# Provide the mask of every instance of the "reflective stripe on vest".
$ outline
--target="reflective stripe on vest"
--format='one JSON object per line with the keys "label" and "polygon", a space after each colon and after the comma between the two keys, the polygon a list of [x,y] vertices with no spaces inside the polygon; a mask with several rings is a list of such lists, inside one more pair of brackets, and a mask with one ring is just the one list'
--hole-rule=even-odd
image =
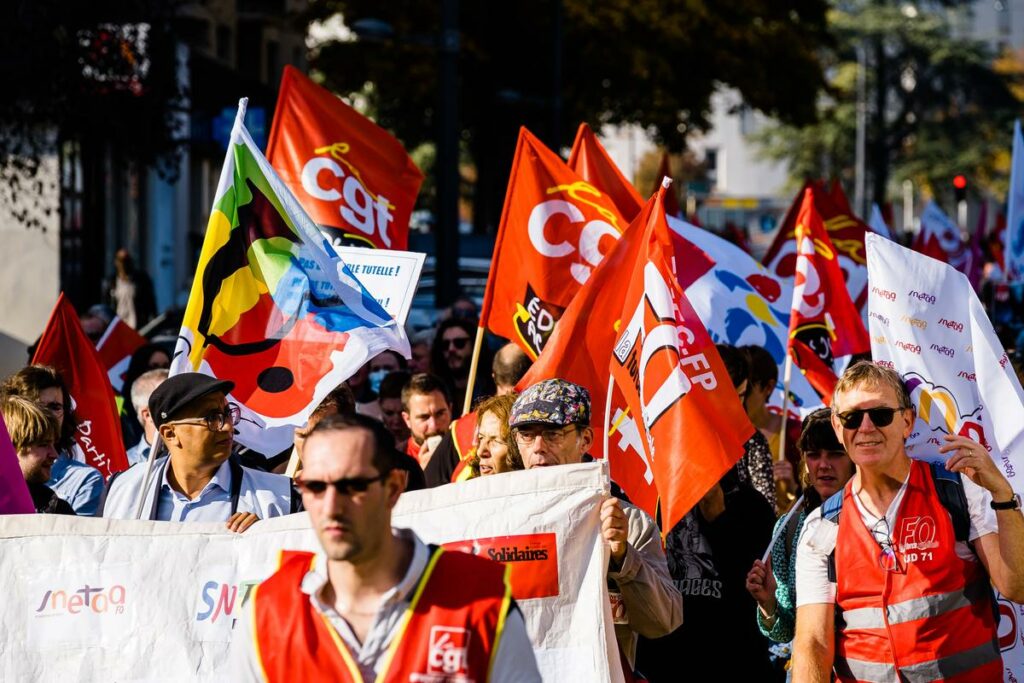
{"label": "reflective stripe on vest", "polygon": [[844,679],[853,679],[867,683],[891,683],[897,680],[904,680],[908,683],[923,683],[946,679],[973,671],[987,664],[1001,660],[1001,655],[995,643],[990,641],[973,648],[938,659],[907,666],[901,668],[902,679],[897,679],[895,666],[890,663],[881,663],[850,659],[837,659],[835,666],[837,674]]}
{"label": "reflective stripe on vest", "polygon": [[[511,604],[511,591],[506,567],[481,557],[435,549],[379,664],[376,682],[404,683],[415,678],[462,679],[486,682]],[[351,652],[326,615],[314,608],[309,596],[301,592],[301,583],[311,566],[312,553],[294,553],[272,577],[253,592],[254,647],[265,679],[271,683],[298,680],[308,683],[337,680],[343,683],[363,683],[362,675]]]}
{"label": "reflective stripe on vest", "polygon": [[[956,540],[951,518],[940,501],[927,464],[913,460],[904,498],[898,509],[890,538],[899,561],[895,571],[885,570],[878,561],[880,546],[859,514],[840,515],[835,554],[837,571],[835,671],[841,681],[925,681],[950,678],[974,682],[1002,681],[1001,657],[995,642],[996,632],[987,575],[979,561],[961,559],[955,552]],[[844,508],[855,511],[851,483],[844,488]]]}

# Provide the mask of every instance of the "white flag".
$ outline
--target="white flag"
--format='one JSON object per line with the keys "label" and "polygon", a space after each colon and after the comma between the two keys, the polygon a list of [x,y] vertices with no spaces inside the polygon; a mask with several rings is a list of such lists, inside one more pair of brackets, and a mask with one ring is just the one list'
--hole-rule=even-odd
{"label": "white flag", "polygon": [[1024,392],[981,304],[966,277],[952,267],[874,235],[867,236],[869,283],[869,318],[874,362],[891,367],[902,374],[918,414],[906,449],[912,457],[928,460],[944,460],[937,450],[944,434],[961,434],[985,444],[995,462],[1017,492],[1024,493]]}

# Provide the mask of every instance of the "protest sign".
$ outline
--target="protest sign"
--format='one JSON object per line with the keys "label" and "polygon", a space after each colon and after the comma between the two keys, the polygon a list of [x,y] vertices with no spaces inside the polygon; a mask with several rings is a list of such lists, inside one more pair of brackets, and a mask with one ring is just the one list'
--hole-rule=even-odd
{"label": "protest sign", "polygon": [[404,325],[417,287],[426,255],[422,253],[391,250],[383,250],[344,246],[335,248],[338,254],[354,275],[375,299],[400,325]]}
{"label": "protest sign", "polygon": [[[274,571],[280,549],[318,550],[318,544],[305,514],[261,521],[240,536],[226,531],[221,524],[179,524],[41,515],[0,516],[0,572],[8,578],[0,613],[0,680],[205,681],[231,680],[228,655],[235,624],[255,586]],[[403,494],[394,512],[393,525],[413,528],[426,542],[459,545],[512,565],[512,586],[545,680],[621,681],[606,583],[607,551],[601,539],[599,508],[608,491],[607,467],[602,462],[486,477],[451,486]]]}

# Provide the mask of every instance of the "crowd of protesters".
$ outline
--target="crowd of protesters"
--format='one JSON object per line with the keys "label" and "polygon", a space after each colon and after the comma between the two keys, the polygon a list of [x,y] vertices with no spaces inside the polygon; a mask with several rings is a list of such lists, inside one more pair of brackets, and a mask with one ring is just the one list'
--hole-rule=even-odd
{"label": "crowd of protesters", "polygon": [[[319,568],[309,554],[295,557],[257,591],[253,610],[236,628],[248,634],[233,643],[232,669],[243,680],[299,680],[304,672],[373,675],[400,670],[418,656],[415,636],[431,622],[402,622],[420,598],[467,621],[476,636],[467,667],[483,681],[534,681],[540,678],[521,614],[489,560],[438,551],[408,530],[391,528],[391,511],[403,491],[458,484],[467,479],[587,461],[594,437],[589,389],[558,378],[516,389],[531,366],[528,356],[514,344],[484,351],[472,382],[470,372],[476,326],[472,303],[462,299],[435,330],[412,335],[412,360],[389,351],[378,355],[324,399],[294,436],[294,447],[282,453],[254,453],[233,441],[240,410],[228,400],[234,384],[196,373],[167,376],[173,349],[164,340],[142,346],[131,358],[120,399],[123,436],[130,468],[105,481],[75,447],[76,411],[61,374],[47,366],[29,365],[5,379],[0,390],[0,407],[37,512],[177,522],[216,521],[241,534],[258,520],[307,510],[327,559]],[[764,348],[717,346],[731,381],[755,429],[743,456],[663,538],[657,521],[632,504],[617,485],[600,509],[602,534],[609,550],[607,579],[620,663],[627,680],[674,681],[700,660],[736,680],[827,681],[833,669],[841,680],[919,680],[965,675],[964,680],[1001,680],[990,583],[1011,599],[1024,599],[1024,522],[1012,490],[980,445],[964,437],[949,437],[935,455],[949,458],[944,469],[909,460],[903,446],[914,420],[910,400],[897,374],[866,362],[854,364],[841,379],[829,407],[787,424],[767,403],[778,382],[778,367]],[[932,563],[897,553],[897,527],[909,510],[938,519]],[[133,278],[129,261],[109,290],[119,310],[145,294],[145,281]],[[83,327],[103,325],[101,307],[83,315]],[[387,657],[394,639],[408,656]],[[884,617],[886,610],[903,613],[898,626]],[[340,646],[325,657],[323,643],[332,639]],[[462,414],[472,384],[471,411]]]}

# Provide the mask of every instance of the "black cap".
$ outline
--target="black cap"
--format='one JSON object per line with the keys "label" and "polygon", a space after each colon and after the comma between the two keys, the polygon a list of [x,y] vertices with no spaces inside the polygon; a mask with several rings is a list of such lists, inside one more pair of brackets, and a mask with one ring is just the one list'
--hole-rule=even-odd
{"label": "black cap", "polygon": [[200,373],[191,372],[174,375],[165,380],[151,394],[148,404],[152,419],[157,428],[171,419],[175,413],[194,401],[212,393],[220,392],[226,395],[235,387],[233,382],[219,379]]}

